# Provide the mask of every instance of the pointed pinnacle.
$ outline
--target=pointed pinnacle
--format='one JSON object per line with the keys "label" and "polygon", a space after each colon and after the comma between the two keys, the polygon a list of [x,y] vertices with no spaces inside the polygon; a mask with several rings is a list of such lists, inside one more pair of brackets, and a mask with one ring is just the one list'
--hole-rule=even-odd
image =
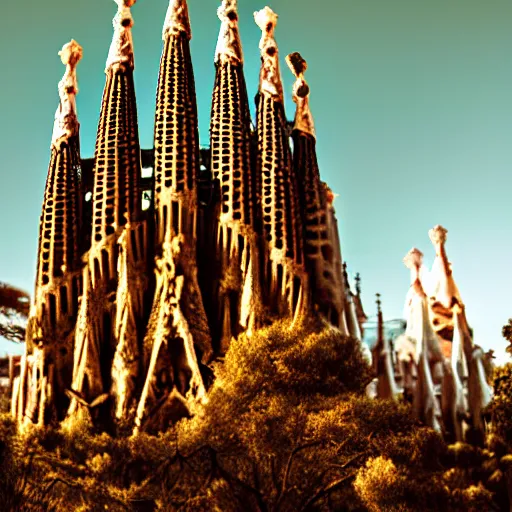
{"label": "pointed pinnacle", "polygon": [[190,41],[191,37],[191,31],[187,0],[170,0],[163,28],[162,37],[164,41],[167,37],[172,35],[177,36],[183,33]]}

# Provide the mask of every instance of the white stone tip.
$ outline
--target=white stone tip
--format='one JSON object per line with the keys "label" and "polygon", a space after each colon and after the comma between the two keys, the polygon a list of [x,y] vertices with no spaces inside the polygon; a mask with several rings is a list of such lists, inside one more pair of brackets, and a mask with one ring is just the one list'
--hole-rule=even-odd
{"label": "white stone tip", "polygon": [[221,21],[221,25],[215,55],[215,63],[224,62],[229,62],[235,65],[243,63],[243,55],[238,26],[237,0],[223,0],[217,11],[217,15]]}
{"label": "white stone tip", "polygon": [[283,103],[283,91],[281,78],[279,69],[278,52],[278,48],[274,36],[274,30],[277,23],[278,16],[268,6],[254,13],[254,18],[256,23],[262,31],[262,35],[259,45],[262,62],[260,74],[260,84],[259,89],[262,94],[267,94],[271,96],[277,101]]}
{"label": "white stone tip", "polygon": [[83,54],[82,47],[75,40],[71,40],[68,44],[67,42],[58,53],[62,62],[66,67],[63,77],[59,83],[58,87],[60,102],[56,112],[53,132],[52,137],[52,147],[57,147],[60,142],[74,136],[78,135],[79,126],[76,113],[76,104],[75,97],[78,92],[78,88],[76,74],[76,66],[81,59]]}
{"label": "white stone tip", "polygon": [[191,31],[187,0],[170,0],[163,28],[162,36],[164,40],[171,35],[177,36],[183,33],[190,41],[191,37]]}
{"label": "white stone tip", "polygon": [[106,64],[106,71],[115,66],[118,66],[134,70],[134,63],[133,46],[131,28],[133,25],[133,18],[130,9],[136,2],[136,0],[113,0],[118,6],[118,10],[113,20],[114,33]]}
{"label": "white stone tip", "polygon": [[267,6],[259,11],[254,12],[254,18],[256,23],[264,33],[265,32],[268,34],[273,34],[274,29],[277,24],[278,15],[269,7]]}
{"label": "white stone tip", "polygon": [[303,75],[307,69],[307,63],[298,52],[290,53],[285,59],[291,71],[294,75],[296,79],[293,89],[293,99],[297,106],[294,126],[294,130],[304,132],[316,137],[314,123],[309,104],[309,97],[310,89]]}
{"label": "white stone tip", "polygon": [[83,49],[76,41],[72,39],[69,43],[66,43],[58,53],[61,58],[62,63],[72,69],[74,69],[83,56]]}
{"label": "white stone tip", "polygon": [[435,227],[430,230],[429,231],[429,237],[431,241],[434,245],[439,244],[443,244],[445,243],[447,239],[447,235],[448,231],[442,226],[440,225],[436,225]]}
{"label": "white stone tip", "polygon": [[403,261],[406,267],[412,270],[419,269],[421,266],[423,257],[423,253],[417,248],[412,248],[403,259]]}

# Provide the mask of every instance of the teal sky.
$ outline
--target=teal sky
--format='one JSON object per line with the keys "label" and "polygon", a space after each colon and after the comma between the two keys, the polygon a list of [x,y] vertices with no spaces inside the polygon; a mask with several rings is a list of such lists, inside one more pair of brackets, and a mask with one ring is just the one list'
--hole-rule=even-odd
{"label": "teal sky", "polygon": [[[439,223],[449,230],[447,249],[477,343],[496,350],[502,360],[505,344],[500,332],[512,312],[512,2],[505,0],[276,0],[269,4],[279,16],[276,36],[280,49],[288,118],[295,114],[290,96],[292,77],[284,62],[284,55],[297,50],[308,60],[312,107],[317,127],[319,161],[322,177],[339,196],[335,203],[339,221],[343,254],[351,272],[361,272],[364,305],[368,314],[375,314],[374,292],[381,292],[385,319],[401,317],[410,277],[401,259],[413,245],[423,251],[428,267],[435,258],[427,230]],[[56,52],[73,37],[84,47],[84,57],[78,68],[80,93],[77,99],[83,157],[92,156],[104,82],[104,67],[110,41],[116,5],[109,0],[4,0],[0,20],[0,230],[0,279],[33,292],[39,220],[47,169],[54,112],[58,103],[57,86],[64,69]],[[134,16],[135,76],[141,147],[152,148],[154,103],[161,46],[161,30],[167,6],[166,0],[139,0],[132,10]],[[213,58],[219,26],[216,0],[189,0],[193,37],[191,45],[197,88],[201,144],[207,145],[214,71]],[[253,99],[258,86],[260,32],[251,15],[266,4],[255,0],[239,0],[240,23],[249,96]]]}

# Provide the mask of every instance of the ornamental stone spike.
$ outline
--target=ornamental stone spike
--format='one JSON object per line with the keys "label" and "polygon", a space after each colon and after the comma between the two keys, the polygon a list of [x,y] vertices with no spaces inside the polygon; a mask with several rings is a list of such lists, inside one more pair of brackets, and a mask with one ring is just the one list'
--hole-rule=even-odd
{"label": "ornamental stone spike", "polygon": [[326,186],[321,182],[316,152],[316,143],[312,118],[307,104],[309,89],[303,77],[307,65],[304,59],[297,53],[292,53],[285,58],[291,71],[297,78],[293,89],[296,106],[295,126],[292,131],[293,145],[293,164],[299,197],[299,210],[302,214],[301,219],[304,229],[304,243],[305,263],[310,279],[311,298],[319,313],[334,326],[344,330],[346,326],[344,319],[345,300],[343,286],[339,286],[338,258],[342,264],[334,210],[329,200],[330,194]]}
{"label": "ornamental stone spike", "polygon": [[293,90],[293,100],[297,105],[294,125],[294,129],[311,135],[316,138],[314,123],[309,104],[309,99],[310,89],[303,75],[307,69],[307,63],[298,52],[294,52],[286,57],[286,61],[290,69],[296,78]]}
{"label": "ornamental stone spike", "polygon": [[75,97],[78,90],[76,79],[76,66],[82,55],[82,48],[73,40],[64,46],[59,54],[66,70],[58,86],[60,101],[55,117],[51,146],[51,153],[41,214],[34,299],[31,308],[27,327],[25,355],[12,399],[14,413],[21,423],[33,422],[42,425],[64,418],[69,403],[64,390],[70,386],[73,361],[73,335],[77,316],[80,285],[80,184],[78,170],[80,165],[79,144],[79,125],[76,114]]}
{"label": "ornamental stone spike", "polygon": [[191,31],[187,1],[185,0],[170,0],[164,23],[162,34],[162,37],[165,42],[168,35],[175,35],[184,34],[190,41],[191,37]]}
{"label": "ornamental stone spike", "polygon": [[261,219],[267,260],[265,281],[268,288],[268,306],[279,314],[283,314],[286,310],[295,320],[304,316],[309,309],[310,295],[308,277],[304,263],[304,242],[300,204],[300,190],[292,159],[283,101],[282,86],[278,62],[278,49],[273,35],[277,17],[273,11],[267,7],[255,14],[255,21],[262,30],[262,38],[260,42],[261,64],[259,94],[257,98],[257,123],[258,145],[257,165],[258,189],[261,199]]}
{"label": "ornamental stone spike", "polygon": [[118,6],[118,10],[113,20],[113,24],[114,32],[112,41],[106,63],[106,73],[109,68],[119,67],[127,67],[133,70],[134,66],[133,42],[131,29],[134,23],[130,8],[135,4],[136,0],[114,0]]}
{"label": "ornamental stone spike", "polygon": [[[88,271],[83,278],[91,280],[85,306],[80,309],[78,322],[87,327],[75,336],[75,366],[79,369],[73,377],[72,388],[88,402],[93,401],[98,393],[110,393],[111,400],[94,411],[97,422],[112,421],[111,411],[115,411],[117,418],[130,409],[134,396],[132,381],[137,381],[139,375],[134,375],[132,360],[139,356],[140,334],[133,326],[141,326],[146,315],[144,297],[147,284],[147,225],[141,217],[141,162],[133,71],[133,49],[131,33],[133,22],[130,11],[135,0],[117,0],[119,9],[113,21],[114,33],[105,72],[106,78],[97,131],[93,174],[92,215],[91,246],[87,254]],[[68,415],[71,422],[79,412],[76,399],[72,399]],[[97,373],[86,373],[100,361],[102,380],[97,379]]]}
{"label": "ornamental stone spike", "polygon": [[274,36],[274,32],[278,17],[268,6],[254,13],[254,18],[256,23],[262,31],[262,36],[260,40],[259,47],[261,54],[262,64],[260,74],[260,93],[265,93],[270,95],[277,101],[283,103],[283,88],[280,73],[278,57],[278,48]]}
{"label": "ornamental stone spike", "polygon": [[243,55],[238,26],[237,0],[222,0],[222,4],[217,11],[218,16],[221,21],[221,25],[215,53],[215,63],[222,61],[228,61],[235,65],[243,63]]}
{"label": "ornamental stone spike", "polygon": [[154,175],[155,256],[154,260],[155,288],[152,307],[143,346],[143,389],[137,404],[134,432],[165,430],[171,420],[190,415],[196,404],[204,399],[205,389],[199,360],[208,361],[212,351],[207,319],[198,282],[197,245],[196,229],[198,216],[197,183],[199,172],[199,144],[195,85],[189,43],[191,33],[186,0],[171,0],[164,24],[164,41],[160,65],[156,98],[154,137],[155,158]]}
{"label": "ornamental stone spike", "polygon": [[77,118],[76,105],[76,95],[78,91],[76,72],[76,67],[82,56],[82,48],[76,41],[72,40],[61,48],[58,54],[66,68],[64,75],[58,86],[60,102],[56,112],[53,133],[51,142],[52,146],[57,147],[62,141],[78,135],[79,125]]}
{"label": "ornamental stone spike", "polygon": [[252,140],[250,112],[243,69],[243,60],[238,28],[237,2],[233,0],[223,0],[218,12],[221,24],[215,59],[216,74],[212,100],[210,130],[211,168],[216,192],[219,197],[219,205],[212,218],[211,232],[216,234],[214,269],[209,274],[214,278],[207,286],[213,285],[212,294],[215,299],[209,313],[215,347],[219,353],[225,353],[233,337],[243,332],[249,334],[256,328],[261,307],[261,297],[259,277],[259,247],[255,227],[255,200],[256,178],[252,164]]}

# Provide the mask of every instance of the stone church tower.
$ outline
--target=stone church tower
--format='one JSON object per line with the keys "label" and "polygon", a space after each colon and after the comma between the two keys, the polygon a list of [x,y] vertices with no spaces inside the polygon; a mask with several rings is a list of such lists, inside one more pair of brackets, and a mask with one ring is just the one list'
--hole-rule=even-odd
{"label": "stone church tower", "polygon": [[251,149],[251,121],[246,87],[243,70],[243,57],[238,27],[237,0],[223,0],[222,5],[218,10],[221,26],[215,56],[216,75],[213,96],[210,131],[211,143],[211,169],[219,200],[213,229],[216,235],[215,246],[215,265],[212,295],[214,307],[212,313],[212,328],[218,352],[223,353],[227,350],[231,338],[243,331],[252,332],[262,311],[259,260],[259,247],[255,228],[256,200],[256,183],[253,171]]}
{"label": "stone church tower", "polygon": [[164,47],[161,60],[156,102],[155,127],[155,185],[154,189],[155,207],[155,220],[156,288],[150,320],[144,344],[143,364],[145,369],[145,382],[137,410],[136,429],[154,430],[164,425],[168,419],[188,415],[195,401],[204,398],[205,388],[199,366],[199,360],[208,361],[212,352],[208,325],[197,277],[196,246],[196,227],[198,215],[197,183],[199,171],[199,143],[195,86],[189,46],[191,31],[186,0],[171,0],[163,28]]}
{"label": "stone church tower", "polygon": [[266,302],[272,313],[297,319],[303,314],[309,301],[308,281],[304,266],[303,247],[303,237],[297,179],[293,168],[288,129],[284,109],[283,90],[279,66],[278,49],[274,36],[277,16],[270,8],[266,7],[255,14],[255,21],[262,31],[260,43],[261,60],[260,81],[257,102],[258,160],[257,173],[261,182],[261,215],[264,250],[264,277],[266,288]]}
{"label": "stone church tower", "polygon": [[316,137],[314,123],[309,104],[310,88],[303,77],[308,65],[299,53],[292,53],[285,58],[296,79],[293,90],[293,99],[296,104],[296,113],[292,135],[293,141],[293,163],[299,190],[300,210],[303,214],[305,262],[308,271],[313,305],[326,320],[341,330],[344,334],[348,334],[344,314],[344,287],[339,285],[336,275],[342,269],[336,268],[336,248],[339,242],[329,231],[329,227],[327,190],[321,181],[316,154]]}
{"label": "stone church tower", "polygon": [[116,0],[119,9],[113,21],[114,34],[106,65],[106,79],[97,134],[94,171],[93,212],[91,246],[86,257],[87,263],[84,272],[84,288],[76,330],[72,401],[69,414],[83,413],[103,416],[108,419],[112,407],[114,417],[120,418],[126,414],[133,401],[139,369],[139,329],[143,315],[144,291],[146,287],[146,227],[141,221],[141,198],[139,181],[141,173],[140,154],[135,95],[133,78],[134,62],[131,28],[133,24],[130,8],[135,0]]}
{"label": "stone church tower", "polygon": [[40,424],[55,420],[62,420],[69,404],[65,391],[70,386],[73,363],[73,335],[77,312],[80,289],[80,254],[79,249],[80,225],[80,173],[79,124],[77,119],[75,98],[78,91],[76,76],[76,66],[82,56],[82,48],[73,40],[64,46],[59,54],[66,70],[58,86],[60,103],[56,112],[51,147],[51,153],[40,222],[38,256],[35,291],[27,332],[27,348],[21,364],[21,372],[13,391],[13,413],[21,419]]}

